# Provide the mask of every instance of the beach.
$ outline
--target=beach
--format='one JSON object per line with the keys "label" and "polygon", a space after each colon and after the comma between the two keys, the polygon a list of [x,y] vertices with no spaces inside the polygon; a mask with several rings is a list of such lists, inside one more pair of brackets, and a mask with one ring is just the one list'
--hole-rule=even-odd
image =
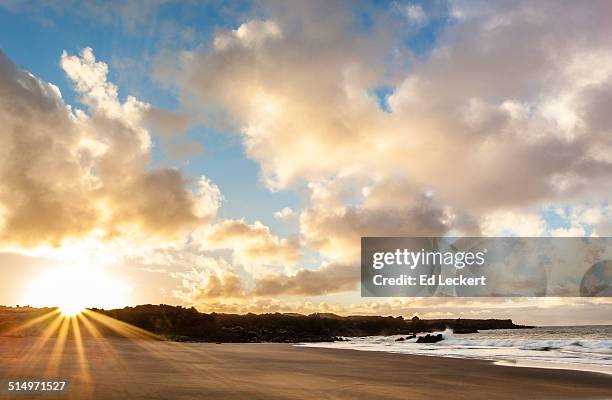
{"label": "beach", "polygon": [[239,344],[179,343],[163,341],[85,337],[81,340],[49,338],[44,344],[38,337],[1,337],[0,342],[0,377],[5,385],[7,379],[66,379],[68,383],[65,393],[9,394],[3,386],[0,398],[21,399],[42,398],[88,399],[247,399],[252,400],[297,399],[498,399],[612,399],[612,375],[563,370],[499,366],[487,361],[337,349],[299,347],[288,344]]}

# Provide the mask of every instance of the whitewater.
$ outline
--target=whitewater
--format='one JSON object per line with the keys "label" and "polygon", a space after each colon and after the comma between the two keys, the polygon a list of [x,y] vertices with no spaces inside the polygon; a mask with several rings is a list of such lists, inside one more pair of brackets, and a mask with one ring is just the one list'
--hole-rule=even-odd
{"label": "whitewater", "polygon": [[539,327],[531,329],[503,330],[486,330],[473,334],[454,334],[449,328],[443,332],[444,340],[438,343],[428,344],[416,343],[416,339],[396,340],[406,335],[388,336],[345,337],[346,341],[326,343],[306,343],[299,346],[320,347],[359,350],[461,358],[470,358],[490,360],[498,364],[522,367],[532,367],[580,370],[612,374],[612,326],[575,326],[571,327]]}

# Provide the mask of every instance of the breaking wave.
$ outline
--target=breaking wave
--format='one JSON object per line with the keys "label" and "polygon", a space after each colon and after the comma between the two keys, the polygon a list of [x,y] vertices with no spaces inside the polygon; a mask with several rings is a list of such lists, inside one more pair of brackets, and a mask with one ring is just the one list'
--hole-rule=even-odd
{"label": "breaking wave", "polygon": [[418,344],[415,339],[397,341],[401,336],[349,337],[343,342],[303,344],[307,346],[340,348],[367,351],[379,351],[444,357],[485,359],[504,364],[520,366],[534,366],[594,371],[612,374],[612,326],[601,327],[551,327],[526,330],[494,330],[473,334],[455,334],[449,329],[441,332],[445,340],[431,344]]}

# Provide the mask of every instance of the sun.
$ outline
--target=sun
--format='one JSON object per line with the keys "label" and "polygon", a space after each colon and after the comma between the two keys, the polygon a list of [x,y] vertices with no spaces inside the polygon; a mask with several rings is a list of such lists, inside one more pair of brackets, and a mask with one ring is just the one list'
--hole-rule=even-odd
{"label": "sun", "polygon": [[123,282],[103,268],[83,267],[67,267],[48,270],[33,279],[27,288],[23,303],[38,307],[57,307],[63,316],[68,317],[76,316],[87,308],[115,308],[125,306],[129,301],[129,288]]}
{"label": "sun", "polygon": [[62,316],[67,317],[71,317],[79,315],[84,309],[85,311],[86,306],[84,306],[75,302],[76,303],[71,303],[63,304],[59,306],[59,310]]}

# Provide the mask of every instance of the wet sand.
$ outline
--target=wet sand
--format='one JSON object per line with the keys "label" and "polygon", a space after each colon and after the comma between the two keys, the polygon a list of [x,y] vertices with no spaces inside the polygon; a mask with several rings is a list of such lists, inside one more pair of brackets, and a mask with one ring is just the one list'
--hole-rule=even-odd
{"label": "wet sand", "polygon": [[69,381],[67,392],[59,394],[9,394],[2,388],[0,398],[23,399],[227,399],[264,400],[287,399],[471,399],[612,399],[612,376],[583,372],[498,366],[485,361],[418,356],[375,352],[298,347],[286,344],[216,344],[180,343],[112,338],[85,338],[80,342],[70,338],[64,341],[52,338],[42,345],[38,337],[23,338],[0,337],[0,379],[17,378],[63,378]]}

